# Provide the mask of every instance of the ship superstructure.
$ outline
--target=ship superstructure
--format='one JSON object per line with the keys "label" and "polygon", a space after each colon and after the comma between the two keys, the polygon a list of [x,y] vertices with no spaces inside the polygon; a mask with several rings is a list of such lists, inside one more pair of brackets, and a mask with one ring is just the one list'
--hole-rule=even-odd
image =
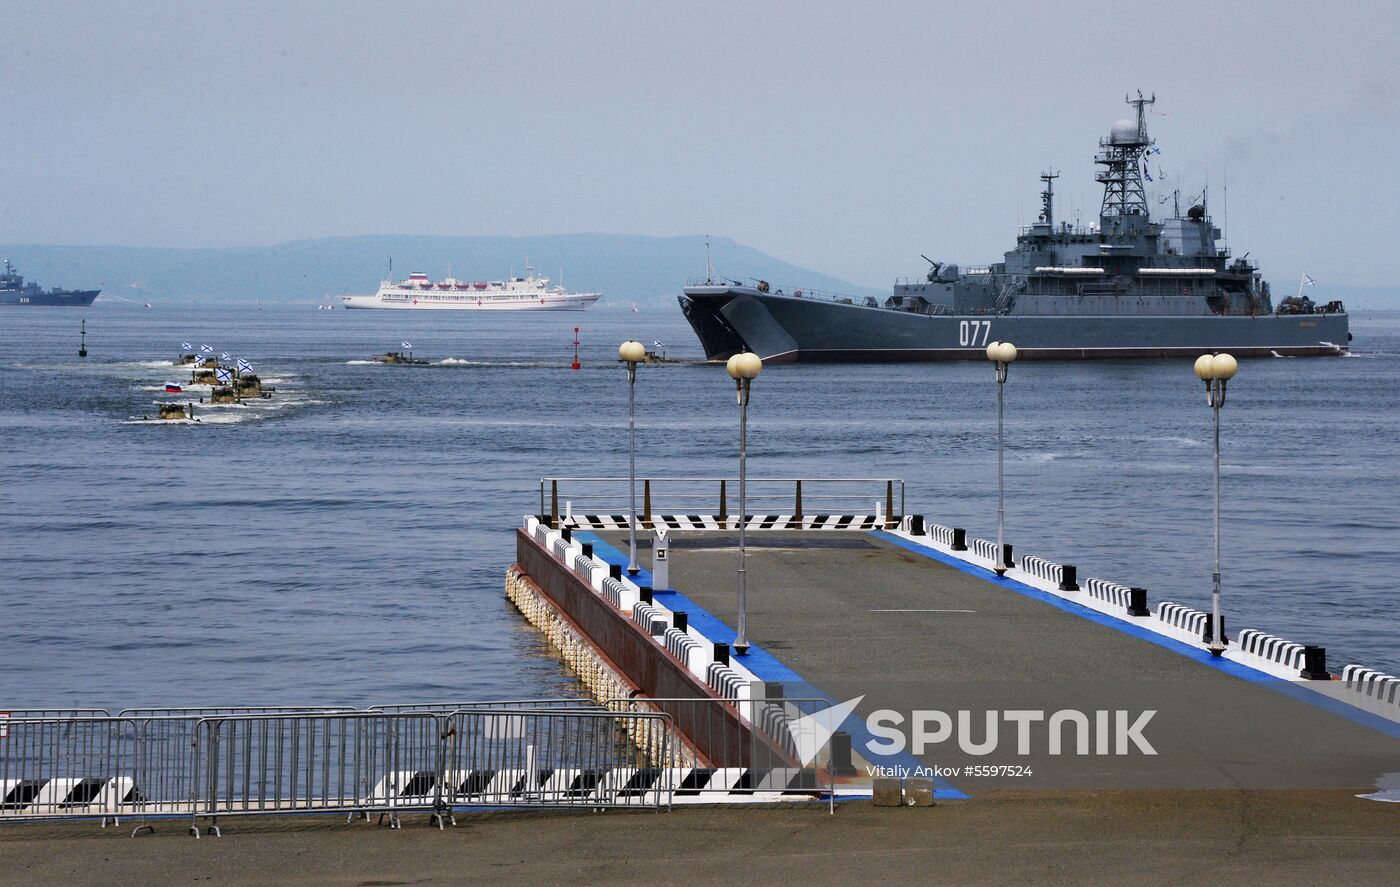
{"label": "ship superstructure", "polygon": [[4,260],[4,272],[0,276],[0,305],[13,306],[47,306],[74,307],[91,305],[99,294],[100,290],[83,291],[79,290],[65,290],[55,287],[45,291],[32,281],[26,283],[24,277],[19,274],[9,260]]}
{"label": "ship superstructure", "polygon": [[679,301],[711,360],[722,360],[738,350],[753,350],[768,360],[905,360],[976,359],[990,340],[1012,341],[1027,358],[1166,357],[1226,349],[1241,355],[1319,355],[1344,353],[1349,339],[1348,318],[1340,301],[1320,306],[1300,296],[1285,300],[1276,311],[1260,269],[1245,256],[1233,258],[1207,210],[1205,193],[1182,214],[1173,194],[1174,216],[1156,222],[1149,213],[1145,160],[1154,143],[1147,133],[1146,110],[1156,99],[1127,99],[1136,115],[1114,124],[1095,158],[1103,197],[1097,226],[1074,225],[1055,219],[1054,170],[1042,174],[1041,212],[1036,222],[1019,230],[1015,247],[994,265],[964,268],[934,261],[923,278],[899,280],[886,300],[828,294],[756,281],[753,286],[710,278],[688,285]]}
{"label": "ship superstructure", "polygon": [[414,272],[402,281],[383,280],[373,296],[350,295],[341,297],[346,308],[500,310],[584,310],[602,297],[600,293],[572,293],[557,285],[551,286],[548,278],[535,277],[532,268],[527,268],[526,276],[493,281],[464,281],[449,277],[435,282],[424,272]]}

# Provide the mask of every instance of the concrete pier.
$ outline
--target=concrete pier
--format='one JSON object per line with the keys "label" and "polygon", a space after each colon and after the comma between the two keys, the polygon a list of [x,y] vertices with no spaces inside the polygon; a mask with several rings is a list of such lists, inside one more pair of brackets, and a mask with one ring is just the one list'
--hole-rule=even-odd
{"label": "concrete pier", "polygon": [[[1400,725],[1337,703],[1332,696],[1250,669],[1132,624],[1133,620],[1107,620],[1099,612],[925,548],[917,550],[892,533],[769,533],[749,537],[749,633],[758,650],[833,699],[864,697],[856,712],[863,717],[884,708],[904,715],[923,710],[974,712],[974,740],[985,740],[985,711],[1156,711],[1142,732],[1156,754],[1127,753],[1075,754],[1069,741],[1057,756],[1033,737],[1028,755],[1017,752],[1016,727],[1000,720],[998,748],[983,755],[966,754],[950,736],[914,758],[943,772],[996,763],[1025,768],[1006,773],[946,777],[945,783],[971,794],[1030,789],[1342,789],[1374,792],[1377,780],[1400,769]],[[670,539],[671,596],[658,592],[657,601],[692,612],[699,606],[727,625],[734,624],[736,536],[725,533],[698,533]],[[599,533],[597,541],[625,551],[625,533]],[[649,539],[640,543],[639,561],[650,563]],[[766,671],[761,657],[751,666],[761,677]]]}

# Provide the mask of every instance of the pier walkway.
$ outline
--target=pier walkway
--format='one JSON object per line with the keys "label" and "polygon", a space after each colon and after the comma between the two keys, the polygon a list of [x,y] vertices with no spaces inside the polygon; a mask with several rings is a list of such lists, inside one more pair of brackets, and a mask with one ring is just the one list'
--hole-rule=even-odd
{"label": "pier walkway", "polygon": [[[914,759],[938,770],[946,795],[1051,789],[1341,789],[1364,793],[1400,770],[1400,725],[1338,702],[1308,685],[1329,683],[1289,681],[1209,654],[1199,646],[1134,624],[1149,621],[1113,617],[889,533],[770,532],[748,535],[748,623],[753,650],[740,660],[762,680],[804,681],[837,701],[862,697],[853,724],[883,708],[902,714],[905,737],[919,711],[944,711],[954,723],[953,735],[928,744]],[[688,611],[693,626],[701,609],[711,616],[708,633],[718,641],[732,641],[736,610],[737,536],[726,532],[671,533],[668,577],[675,592],[655,591],[656,602],[674,611]],[[1018,749],[1018,724],[1002,717],[994,750],[968,755],[959,741],[985,742],[987,712],[1042,712],[1046,718],[1060,709],[1087,713],[1091,724],[1090,754],[1076,754],[1072,730],[1057,754],[1050,754],[1043,722],[1029,721],[1029,749]],[[626,533],[576,533],[607,561],[625,563]],[[1119,710],[1133,723],[1147,709],[1154,712],[1140,730],[1153,755],[1120,738]],[[639,535],[638,563],[651,564],[648,533]],[[1380,815],[1395,813],[1398,805],[1357,801]],[[969,710],[971,731],[959,731],[956,712]],[[1006,772],[979,773],[977,765],[1016,765]],[[1105,724],[1091,723],[1099,711],[1109,712]]]}

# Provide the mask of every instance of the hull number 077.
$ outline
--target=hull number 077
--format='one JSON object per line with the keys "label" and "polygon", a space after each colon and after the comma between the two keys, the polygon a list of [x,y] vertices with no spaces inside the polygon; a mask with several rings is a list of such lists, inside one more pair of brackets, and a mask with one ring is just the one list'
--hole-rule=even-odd
{"label": "hull number 077", "polygon": [[989,340],[991,321],[987,320],[959,321],[959,345],[964,346],[985,346]]}

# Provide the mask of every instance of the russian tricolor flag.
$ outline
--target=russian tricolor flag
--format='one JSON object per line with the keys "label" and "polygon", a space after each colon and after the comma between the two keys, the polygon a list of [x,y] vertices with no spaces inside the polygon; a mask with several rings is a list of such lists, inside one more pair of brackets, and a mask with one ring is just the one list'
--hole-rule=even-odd
{"label": "russian tricolor flag", "polygon": [[166,383],[164,388],[165,393],[182,393],[183,390],[181,385],[173,383]]}

